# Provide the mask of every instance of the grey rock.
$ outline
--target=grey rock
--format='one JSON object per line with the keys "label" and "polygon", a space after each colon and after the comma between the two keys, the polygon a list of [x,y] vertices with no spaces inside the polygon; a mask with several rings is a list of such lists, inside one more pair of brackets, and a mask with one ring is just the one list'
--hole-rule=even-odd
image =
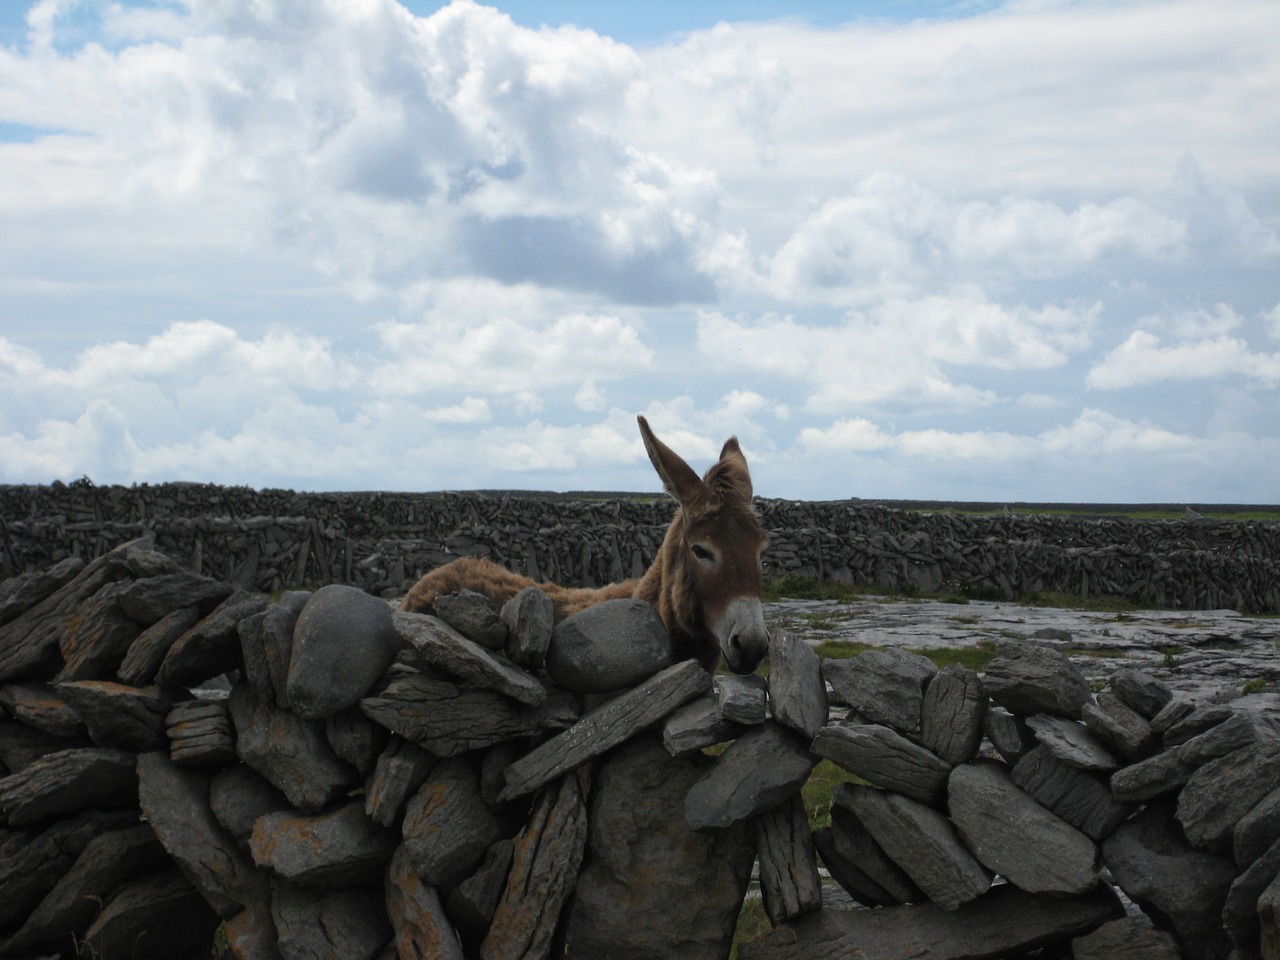
{"label": "grey rock", "polygon": [[768,681],[771,714],[780,724],[796,731],[811,740],[828,721],[829,711],[825,683],[822,676],[820,659],[809,643],[784,630],[776,630],[770,640],[769,647],[770,671]]}
{"label": "grey rock", "polygon": [[1177,694],[1150,720],[1152,731],[1162,737],[1173,726],[1194,712],[1197,708],[1196,701],[1185,695]]}
{"label": "grey rock", "polygon": [[81,941],[81,955],[95,957],[130,956],[179,956],[190,951],[195,943],[211,950],[213,934],[219,920],[192,885],[176,870],[168,870],[131,881],[108,902],[85,932]]}
{"label": "grey rock", "polygon": [[566,689],[579,693],[605,693],[631,687],[670,665],[672,661],[671,643],[656,608],[646,602],[632,599],[615,599],[591,606],[567,618],[555,627],[546,655],[546,668],[553,681]]}
{"label": "grey rock", "polygon": [[281,960],[277,946],[278,936],[271,912],[271,899],[261,901],[257,901],[249,907],[223,922],[221,929],[233,957],[244,960]]}
{"label": "grey rock", "polygon": [[295,624],[286,688],[287,697],[292,710],[306,720],[327,717],[359,702],[390,667],[401,647],[401,642],[392,621],[392,612],[386,603],[357,588],[338,584],[330,584],[319,589],[308,599]]}
{"label": "grey rock", "polygon": [[0,625],[6,623],[35,606],[72,580],[85,567],[85,561],[79,557],[68,557],[46,569],[17,575],[0,582]]}
{"label": "grey rock", "polygon": [[1256,960],[1261,960],[1260,946],[1262,934],[1259,913],[1259,902],[1267,888],[1280,874],[1280,841],[1262,851],[1234,881],[1228,891],[1222,914],[1223,925],[1240,956]]}
{"label": "grey rock", "polygon": [[280,880],[272,884],[271,915],[278,933],[277,945],[281,960],[375,960],[394,936],[387,913],[382,889],[365,887],[343,890],[309,889]]}
{"label": "grey rock", "polygon": [[255,822],[264,815],[291,809],[287,798],[264,778],[246,764],[238,763],[219,770],[212,775],[210,783],[209,806],[218,824],[240,844],[247,845]]}
{"label": "grey rock", "polygon": [[1058,716],[1041,714],[1027,717],[1027,723],[1039,742],[1062,761],[1083,769],[1104,772],[1114,770],[1119,766],[1119,762],[1092,734],[1084,724]]}
{"label": "grey rock", "polygon": [[176,766],[160,751],[138,756],[139,797],[142,813],[169,854],[220,917],[229,918],[267,895],[266,877],[254,865],[250,858],[218,824],[208,805],[210,779],[207,774]]}
{"label": "grey rock", "polygon": [[717,759],[715,764],[690,790],[685,800],[685,820],[695,830],[712,828],[721,829],[772,809],[797,791],[807,778],[815,762],[799,735],[771,720],[749,728]]}
{"label": "grey rock", "polygon": [[[287,690],[296,624],[311,595],[310,591],[291,591],[285,593],[277,603],[267,606],[261,625],[261,638],[262,652],[270,685],[274,692],[275,705],[284,710],[290,707]],[[261,699],[270,701],[264,680],[255,672],[251,680]]]}
{"label": "grey rock", "polygon": [[365,811],[374,822],[389,828],[396,824],[407,800],[418,790],[436,763],[436,758],[412,742],[398,736],[392,736],[387,746],[377,760],[374,771],[367,784],[365,798]]}
{"label": "grey rock", "polygon": [[[564,905],[573,891],[584,856],[589,828],[582,784],[577,774],[570,774],[547,788],[535,802],[526,827],[513,844],[512,867],[480,950],[481,960],[505,960],[512,957],[548,957]],[[587,951],[571,949],[567,952],[590,955]]]}
{"label": "grey rock", "polygon": [[0,719],[0,768],[11,774],[20,772],[45,755],[67,749],[92,746],[85,735],[66,737],[48,733],[15,721]]}
{"label": "grey rock", "polygon": [[663,726],[663,741],[669,753],[674,756],[701,750],[706,747],[733,739],[743,731],[743,725],[726,720],[721,716],[717,696],[707,695],[696,699],[680,707],[668,716]]}
{"label": "grey rock", "polygon": [[1170,933],[1152,928],[1150,923],[1136,917],[1126,917],[1105,922],[1092,932],[1072,940],[1073,960],[1183,960],[1175,939]]}
{"label": "grey rock", "polygon": [[924,895],[905,873],[884,853],[866,828],[852,811],[834,803],[831,808],[832,836],[837,852],[846,859],[857,864],[861,871],[874,885],[872,892],[881,891],[884,897],[870,902],[879,905],[891,905],[925,900]]}
{"label": "grey rock", "polygon": [[743,676],[733,675],[723,675],[715,679],[718,710],[723,720],[744,725],[754,725],[764,721],[767,710],[767,683],[764,678],[756,675]]}
{"label": "grey rock", "polygon": [[1121,758],[1130,761],[1149,755],[1158,743],[1159,737],[1152,729],[1150,723],[1109,690],[1104,690],[1098,695],[1096,704],[1086,704],[1083,710],[1083,718],[1086,728],[1099,740]]}
{"label": "grey rock", "polygon": [[656,735],[642,735],[596,763],[589,814],[590,836],[576,891],[562,921],[569,955],[634,960],[661,957],[677,960],[719,960],[727,955],[755,856],[750,824],[742,822],[721,830],[693,831],[680,813],[686,794],[714,763],[701,753],[669,758]]}
{"label": "grey rock", "polygon": [[711,689],[711,678],[696,661],[686,660],[660,671],[636,687],[595,708],[566,730],[546,741],[509,767],[505,774],[507,785],[499,798],[504,801],[526,794],[574,769],[662,720],[680,706]]}
{"label": "grey rock", "polygon": [[1276,877],[1264,890],[1257,903],[1257,914],[1261,931],[1260,946],[1266,958],[1275,957],[1280,951],[1280,877]]}
{"label": "grey rock", "polygon": [[1072,719],[1080,719],[1084,705],[1093,699],[1087,682],[1080,670],[1066,657],[1053,649],[1030,642],[1002,644],[998,656],[988,663],[982,678],[984,689],[994,702],[1023,717],[1047,712]]}
{"label": "grey rock", "polygon": [[1184,955],[1202,960],[1225,960],[1231,946],[1221,923],[1221,912],[1230,886],[1237,875],[1233,864],[1225,858],[1193,849],[1183,837],[1170,808],[1164,804],[1151,804],[1116,830],[1102,845],[1103,860],[1118,886],[1160,926],[1174,931]]}
{"label": "grey rock", "polygon": [[163,748],[167,745],[165,719],[171,704],[171,699],[157,688],[139,688],[107,681],[90,680],[65,682],[57,685],[57,689],[84,723],[93,742],[99,746],[112,747],[139,752]]}
{"label": "grey rock", "polygon": [[147,685],[153,681],[162,662],[175,642],[202,618],[198,606],[190,605],[175,609],[139,633],[129,647],[117,671],[117,675],[121,682],[137,686]]}
{"label": "grey rock", "polygon": [[546,688],[531,675],[461,634],[439,618],[422,614],[398,612],[392,615],[393,624],[399,635],[413,647],[424,663],[475,685],[492,689],[524,704],[537,707],[547,698]]}
{"label": "grey rock", "polygon": [[831,725],[821,729],[810,747],[814,753],[831,760],[844,769],[874,784],[900,793],[925,803],[934,803],[942,797],[951,767],[933,754],[887,727],[869,724],[851,725]]}
{"label": "grey rock", "polygon": [[329,716],[325,722],[326,737],[337,756],[365,776],[373,770],[377,760],[388,740],[388,730],[372,721],[357,707],[350,707]]}
{"label": "grey rock", "polygon": [[513,841],[504,838],[491,845],[478,869],[449,892],[446,904],[447,915],[453,920],[465,948],[473,954],[478,952],[479,946],[490,927],[509,874],[514,852]]}
{"label": "grey rock", "polygon": [[165,717],[165,728],[171,759],[176,763],[187,766],[212,766],[233,763],[237,760],[235,733],[230,718],[228,704],[226,700],[188,700],[175,705]]}
{"label": "grey rock", "polygon": [[358,773],[337,757],[325,738],[322,721],[309,721],[257,699],[251,688],[242,684],[233,689],[228,700],[231,718],[237,734],[236,749],[239,757],[285,794],[296,808],[307,813],[318,812],[358,783]]}
{"label": "grey rock", "polygon": [[1133,807],[1116,801],[1104,776],[1075,767],[1058,759],[1045,747],[1039,746],[1022,757],[1013,768],[1010,775],[1012,781],[1039,803],[1095,841],[1101,841],[1118,827],[1133,811]]}
{"label": "grey rock", "polygon": [[757,816],[754,821],[761,894],[766,914],[775,926],[822,906],[822,894],[812,838],[803,801],[796,792],[790,799]]}
{"label": "grey rock", "polygon": [[951,822],[935,810],[906,796],[862,785],[842,784],[835,791],[834,802],[851,811],[865,827],[877,844],[910,878],[929,899],[945,910],[954,910],[985,893],[990,887],[992,877],[962,844]]}
{"label": "grey rock", "polygon": [[765,938],[739,946],[739,960],[843,960],[860,955],[893,958],[927,957],[931,960],[967,960],[1017,956],[1045,944],[1066,943],[1107,920],[1123,916],[1123,908],[1115,894],[1102,885],[1086,896],[1064,901],[1028,894],[1011,885],[1002,885],[950,912],[930,903],[873,910],[825,910],[813,912],[781,927]]}
{"label": "grey rock", "polygon": [[0,688],[0,703],[14,719],[27,726],[58,737],[71,738],[81,737],[87,734],[87,728],[61,692],[53,685],[45,683],[14,683]]}
{"label": "grey rock", "polygon": [[510,630],[489,599],[482,594],[469,590],[463,590],[453,594],[438,595],[431,601],[437,616],[460,634],[490,650],[503,650]]}
{"label": "grey rock", "polygon": [[1250,812],[1242,817],[1233,832],[1233,850],[1236,864],[1245,869],[1263,852],[1280,839],[1280,785],[1259,801]]}
{"label": "grey rock", "polygon": [[155,682],[162,687],[192,687],[242,665],[238,626],[240,620],[261,611],[268,604],[262,596],[237,590],[199,622],[179,637],[169,649],[156,673]]}
{"label": "grey rock", "polygon": [[1215,704],[1195,708],[1165,730],[1163,743],[1166,748],[1175,747],[1233,718],[1237,713],[1227,705]]}
{"label": "grey rock", "polygon": [[1271,736],[1270,725],[1256,717],[1236,711],[1226,719],[1178,745],[1118,771],[1112,777],[1111,786],[1117,799],[1126,803],[1141,802],[1180,789],[1200,765]]}
{"label": "grey rock", "polygon": [[1011,764],[1016,763],[1020,757],[1037,746],[1038,742],[1028,726],[1024,717],[1013,714],[1001,707],[991,706],[983,717],[982,725],[983,733],[1004,759]]}
{"label": "grey rock", "polygon": [[266,813],[254,823],[248,847],[255,863],[292,882],[303,885],[341,888],[366,884],[381,878],[398,844],[397,833],[378,826],[364,814],[362,801],[354,800],[326,813],[308,817],[289,810]]}
{"label": "grey rock", "polygon": [[925,657],[895,649],[871,649],[849,659],[828,659],[822,663],[822,675],[831,686],[835,700],[853,707],[871,722],[885,724],[904,734],[918,734],[925,687],[937,671],[936,665]]}
{"label": "grey rock", "polygon": [[231,584],[189,571],[179,571],[132,581],[121,594],[120,605],[127,615],[144,626],[153,624],[179,608],[194,605],[207,613],[232,594],[234,589]]}
{"label": "grey rock", "polygon": [[501,837],[501,824],[480,793],[477,774],[465,758],[449,758],[435,767],[419,790],[408,802],[402,827],[405,847],[416,871],[429,886],[451,887],[469,875],[479,864],[488,848]]}
{"label": "grey rock", "polygon": [[1191,843],[1204,849],[1229,852],[1235,827],[1280,781],[1280,738],[1247,746],[1203,765],[1190,776],[1177,801],[1177,817]]}
{"label": "grey rock", "polygon": [[953,769],[948,782],[948,807],[953,823],[968,848],[982,864],[1028,892],[1061,897],[1083,895],[1093,888],[1098,880],[1098,852],[1092,840],[1035,801],[1011,781],[1004,767],[993,762],[977,761]]}
{"label": "grey rock", "polygon": [[549,596],[535,585],[521,591],[503,605],[500,615],[509,632],[505,649],[510,659],[515,663],[525,667],[537,669],[543,667],[554,628],[554,608]]}
{"label": "grey rock", "polygon": [[106,584],[76,607],[74,614],[65,620],[59,644],[63,665],[56,677],[60,680],[80,680],[112,677],[129,648],[141,631],[141,627],[125,613],[120,604],[120,599],[127,586],[122,580]]}
{"label": "grey rock", "polygon": [[411,859],[403,846],[398,847],[391,859],[386,879],[386,910],[394,930],[394,944],[397,957],[415,957],[433,960],[464,960],[463,951],[449,917],[441,905],[439,891],[423,882],[414,869]]}
{"label": "grey rock", "polygon": [[867,906],[880,905],[890,905],[898,902],[879,886],[862,868],[860,861],[841,850],[836,841],[834,826],[815,829],[812,837],[815,848],[832,879],[856,902]]}
{"label": "grey rock", "polygon": [[939,671],[926,687],[921,714],[921,744],[947,764],[956,765],[968,761],[976,755],[983,733],[983,720],[987,710],[988,700],[977,673],[958,663],[953,663]]}
{"label": "grey rock", "polygon": [[1134,668],[1124,668],[1114,673],[1109,679],[1110,688],[1120,700],[1143,717],[1150,720],[1172,701],[1174,695],[1172,689],[1165,683],[1147,672]]}
{"label": "grey rock", "polygon": [[0,809],[10,825],[16,827],[36,823],[49,818],[94,808],[109,809],[131,806],[136,803],[138,786],[134,753],[104,748],[70,749],[47,755],[20,772],[0,779]]}

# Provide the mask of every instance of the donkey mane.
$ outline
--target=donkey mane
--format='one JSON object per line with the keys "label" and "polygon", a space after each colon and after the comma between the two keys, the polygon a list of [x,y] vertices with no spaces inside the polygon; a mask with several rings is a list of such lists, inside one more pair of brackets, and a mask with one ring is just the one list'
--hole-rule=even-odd
{"label": "donkey mane", "polygon": [[733,670],[751,673],[767,650],[768,637],[760,610],[760,553],[767,542],[752,503],[752,486],[747,464],[735,437],[725,442],[720,458],[700,480],[687,464],[653,435],[644,417],[637,418],[646,449],[666,488],[680,502],[651,566],[642,577],[595,588],[570,588],[521,576],[486,558],[461,558],[425,574],[411,589],[398,607],[403,611],[432,612],[435,597],[466,589],[478,592],[500,605],[529,586],[537,586],[551,598],[556,622],[592,605],[609,599],[634,598],[654,604],[668,632],[675,660],[697,659],[711,671],[722,653]]}

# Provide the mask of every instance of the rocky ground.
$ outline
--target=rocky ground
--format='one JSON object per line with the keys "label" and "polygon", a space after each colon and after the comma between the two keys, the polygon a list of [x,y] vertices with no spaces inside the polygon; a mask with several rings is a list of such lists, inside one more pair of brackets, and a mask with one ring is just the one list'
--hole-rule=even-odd
{"label": "rocky ground", "polygon": [[849,601],[819,600],[784,600],[766,605],[766,619],[772,629],[786,629],[813,643],[842,642],[917,650],[970,648],[1011,640],[1034,639],[1051,645],[1069,655],[1096,687],[1121,666],[1135,666],[1152,673],[1188,697],[1206,703],[1226,703],[1280,715],[1280,617],[1246,616],[1231,610],[1100,612],[1030,606],[1009,602],[973,601],[966,604],[875,596]]}

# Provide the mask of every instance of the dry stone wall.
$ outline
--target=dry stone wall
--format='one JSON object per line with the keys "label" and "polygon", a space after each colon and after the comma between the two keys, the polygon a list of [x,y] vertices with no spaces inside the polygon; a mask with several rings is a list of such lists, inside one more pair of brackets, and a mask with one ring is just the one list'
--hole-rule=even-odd
{"label": "dry stone wall", "polygon": [[[336,584],[268,599],[185,568],[145,539],[124,544],[89,562],[72,558],[5,583],[0,609],[0,958],[206,955],[219,927],[229,956],[264,960],[380,958],[725,957],[753,872],[773,933],[738,948],[743,960],[779,958],[1072,956],[1078,960],[1250,960],[1280,956],[1280,731],[1262,717],[1176,697],[1160,680],[1122,669],[1096,694],[1069,659],[1032,641],[1008,642],[982,674],[889,649],[823,662],[805,642],[783,634],[771,642],[768,677],[709,676],[695,661],[671,663],[661,623],[646,605],[612,600],[553,627],[549,599],[533,587],[499,610],[465,592],[430,616],[399,613],[364,590]],[[820,757],[857,776],[836,789],[828,826],[812,832],[801,791]]]}
{"label": "dry stone wall", "polygon": [[[598,585],[641,574],[653,559],[675,506],[667,498],[586,500],[525,495],[349,493],[322,494],[190,484],[120,487],[85,484],[0,487],[0,577],[40,570],[70,555],[90,560],[123,541],[152,533],[160,549],[201,573],[258,591],[336,583],[355,585],[375,594],[399,594],[422,573],[459,555],[487,555],[531,577],[574,585]],[[1280,613],[1280,524],[1247,521],[1092,519],[1045,515],[974,516],[901,510],[855,502],[756,501],[773,541],[765,557],[770,572],[928,590],[962,589],[1012,597],[1046,591],[1145,598],[1164,608]]]}

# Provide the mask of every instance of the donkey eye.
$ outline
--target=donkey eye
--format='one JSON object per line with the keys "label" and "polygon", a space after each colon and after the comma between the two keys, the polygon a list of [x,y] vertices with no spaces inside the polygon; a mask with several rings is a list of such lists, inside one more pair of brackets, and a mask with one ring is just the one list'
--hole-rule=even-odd
{"label": "donkey eye", "polygon": [[713,552],[701,544],[693,544],[691,550],[697,560],[708,562],[714,562],[715,556]]}

